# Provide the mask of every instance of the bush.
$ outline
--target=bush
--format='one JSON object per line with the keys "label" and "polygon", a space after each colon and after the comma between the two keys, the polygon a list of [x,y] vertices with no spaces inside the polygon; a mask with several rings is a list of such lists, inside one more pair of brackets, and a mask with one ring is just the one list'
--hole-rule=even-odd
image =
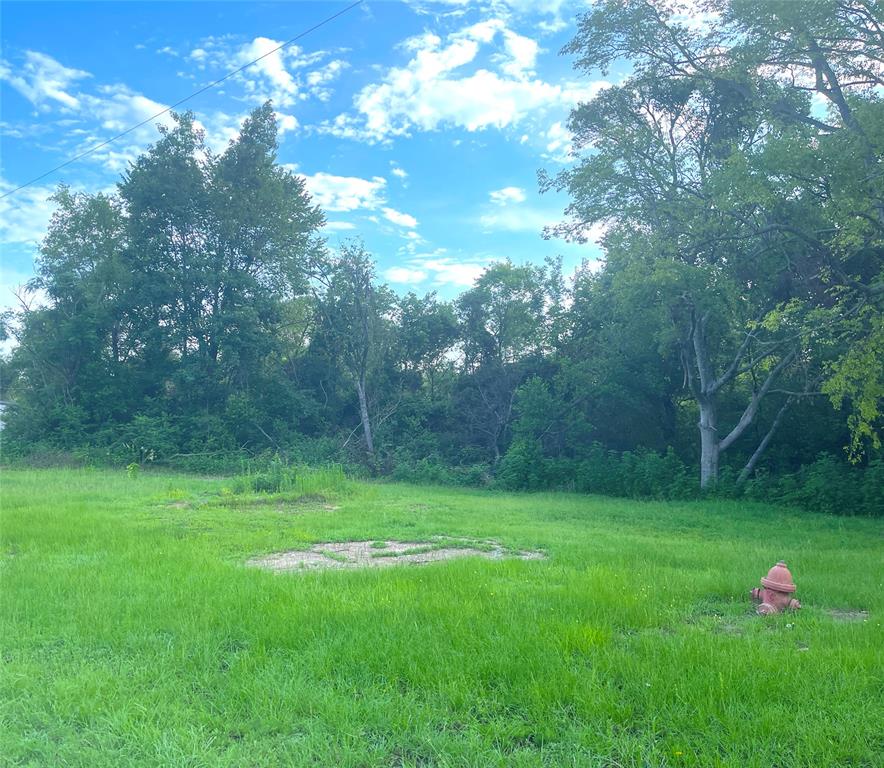
{"label": "bush", "polygon": [[502,460],[495,479],[495,486],[507,490],[539,490],[549,488],[553,486],[547,470],[547,464],[556,461],[544,459],[539,442],[535,440],[523,439],[514,442]]}
{"label": "bush", "polygon": [[[600,444],[592,444],[581,460],[544,458],[536,441],[519,440],[514,442],[501,463],[494,485],[505,490],[564,490],[641,499],[693,499],[701,496],[695,471],[684,463],[670,447],[665,454],[644,450],[619,453],[605,450]],[[794,473],[772,477],[760,470],[743,485],[737,485],[737,473],[732,467],[722,466],[717,487],[705,494],[728,498],[745,498],[798,507],[810,511],[847,515],[884,515],[884,462],[877,458],[865,470],[853,467],[829,454],[821,454],[816,461]]]}
{"label": "bush", "polygon": [[758,473],[737,491],[749,498],[799,507],[811,511],[843,515],[884,515],[884,462],[877,458],[865,469],[851,466],[831,455],[823,453],[811,464],[803,467],[795,473],[773,477],[764,473]]}

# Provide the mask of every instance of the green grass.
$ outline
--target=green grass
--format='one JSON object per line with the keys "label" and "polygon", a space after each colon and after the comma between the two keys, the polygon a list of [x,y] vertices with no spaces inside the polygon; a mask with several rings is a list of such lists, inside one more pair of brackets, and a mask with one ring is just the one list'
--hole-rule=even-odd
{"label": "green grass", "polygon": [[[737,503],[648,503],[563,495],[506,495],[475,491],[359,484],[326,501],[222,496],[223,480],[123,472],[9,470],[2,476],[0,647],[0,766],[651,766],[880,766],[884,761],[884,631],[884,550],[881,521],[809,515]],[[421,566],[276,575],[242,565],[251,556],[343,539],[423,541],[436,534],[494,540],[511,549],[545,549],[546,561],[461,559]],[[779,557],[792,567],[804,609],[795,615],[758,618],[751,613],[747,592]],[[868,620],[840,621],[831,610],[868,610]]]}
{"label": "green grass", "polygon": [[283,493],[303,497],[317,494],[318,491],[344,493],[352,489],[352,484],[346,477],[341,465],[334,464],[323,467],[286,466],[277,460],[272,463],[266,471],[253,472],[249,470],[233,479],[228,488],[233,494],[254,493]]}

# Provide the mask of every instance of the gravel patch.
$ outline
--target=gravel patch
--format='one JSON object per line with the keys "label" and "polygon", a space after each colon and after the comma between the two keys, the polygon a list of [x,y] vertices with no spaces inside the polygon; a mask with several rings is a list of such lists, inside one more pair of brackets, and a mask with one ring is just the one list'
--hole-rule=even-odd
{"label": "gravel patch", "polygon": [[480,557],[493,560],[513,559],[532,560],[545,559],[545,554],[540,551],[515,551],[506,549],[496,542],[442,537],[427,541],[411,541],[379,540],[318,543],[306,550],[293,550],[250,559],[246,565],[277,571],[382,567],[389,567],[410,564],[422,564],[464,557]]}

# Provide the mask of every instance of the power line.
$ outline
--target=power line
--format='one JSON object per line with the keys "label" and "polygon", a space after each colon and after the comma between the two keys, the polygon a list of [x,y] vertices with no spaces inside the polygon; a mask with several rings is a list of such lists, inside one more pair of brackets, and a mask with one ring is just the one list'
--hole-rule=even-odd
{"label": "power line", "polygon": [[162,110],[116,135],[75,156],[55,167],[19,186],[0,195],[0,199],[6,198],[65,167],[83,158],[165,114],[195,97],[225,81],[263,59],[295,42],[350,11],[361,4],[364,0],[357,0],[345,8],[331,15],[313,26],[262,55],[221,77]]}

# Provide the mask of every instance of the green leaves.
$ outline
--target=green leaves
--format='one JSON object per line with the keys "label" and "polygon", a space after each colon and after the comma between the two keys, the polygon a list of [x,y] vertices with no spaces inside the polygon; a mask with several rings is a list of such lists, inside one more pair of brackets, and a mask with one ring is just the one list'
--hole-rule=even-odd
{"label": "green leaves", "polygon": [[[680,357],[686,385],[698,399],[702,420],[717,431],[717,399],[727,387],[732,393],[751,383],[744,412],[722,445],[727,448],[752,422],[775,377],[794,380],[788,391],[810,393],[825,371],[834,376],[826,391],[856,401],[850,419],[853,452],[865,441],[878,446],[873,426],[882,406],[876,371],[884,366],[875,337],[881,302],[877,290],[884,261],[884,177],[877,171],[884,158],[884,109],[876,89],[884,85],[884,68],[880,63],[880,10],[862,1],[800,4],[738,0],[708,4],[715,13],[691,28],[682,23],[670,3],[629,1],[596,4],[581,20],[579,33],[565,50],[578,56],[577,69],[604,71],[617,58],[629,61],[630,75],[572,111],[569,126],[584,157],[553,179],[542,175],[542,188],[567,189],[571,199],[564,221],[553,233],[578,242],[587,228],[602,221],[607,224],[605,282],[609,300],[660,322],[652,336]],[[702,451],[717,450],[715,440],[706,440]],[[711,475],[717,472],[717,456],[709,456]]]}
{"label": "green leaves", "polygon": [[283,305],[306,293],[310,267],[321,244],[317,231],[324,220],[300,180],[276,165],[276,123],[269,103],[251,113],[238,136],[220,156],[209,152],[192,114],[174,115],[174,126],[161,129],[158,141],[139,157],[120,182],[118,195],[82,195],[61,187],[54,199],[57,207],[41,250],[36,287],[46,290],[50,307],[24,315],[15,362],[22,388],[16,396],[37,406],[34,428],[38,433],[51,404],[82,409],[84,428],[129,421],[145,410],[189,415],[197,408],[223,413],[227,398],[254,388],[269,373],[264,361],[286,346],[277,330],[284,322]]}

